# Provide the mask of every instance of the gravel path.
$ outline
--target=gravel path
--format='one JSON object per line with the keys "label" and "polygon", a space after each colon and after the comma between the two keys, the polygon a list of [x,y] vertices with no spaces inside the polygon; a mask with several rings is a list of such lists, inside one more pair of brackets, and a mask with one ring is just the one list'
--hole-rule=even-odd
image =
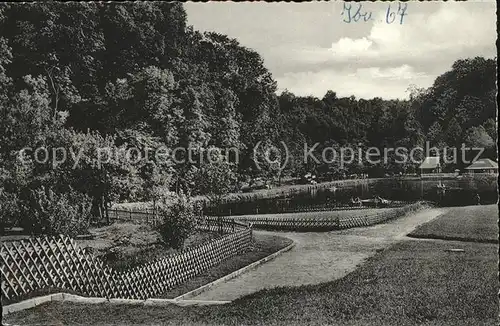
{"label": "gravel path", "polygon": [[227,282],[214,287],[192,299],[196,300],[216,300],[225,301],[234,300],[240,297],[263,289],[282,286],[294,286],[327,282],[340,278],[351,272],[364,261],[377,252],[395,243],[406,239],[406,235],[418,226],[433,219],[447,210],[434,208],[425,210],[385,223],[369,227],[349,229],[340,231],[317,233],[274,232],[260,231],[255,232],[284,236],[294,240],[296,244],[294,248],[271,261],[264,264],[255,269]]}

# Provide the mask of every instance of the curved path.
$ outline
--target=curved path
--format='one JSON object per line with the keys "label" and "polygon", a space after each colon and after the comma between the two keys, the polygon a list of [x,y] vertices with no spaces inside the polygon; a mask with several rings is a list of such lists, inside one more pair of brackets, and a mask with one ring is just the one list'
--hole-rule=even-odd
{"label": "curved path", "polygon": [[395,220],[369,227],[349,229],[340,231],[312,233],[253,231],[265,234],[273,234],[287,237],[295,241],[295,247],[274,259],[248,272],[199,294],[192,300],[206,300],[231,301],[243,296],[263,289],[284,286],[294,286],[327,282],[340,278],[351,272],[365,260],[380,250],[406,238],[407,234],[420,225],[431,220],[445,212],[445,209],[437,209],[433,208],[420,211],[416,213],[407,215]]}

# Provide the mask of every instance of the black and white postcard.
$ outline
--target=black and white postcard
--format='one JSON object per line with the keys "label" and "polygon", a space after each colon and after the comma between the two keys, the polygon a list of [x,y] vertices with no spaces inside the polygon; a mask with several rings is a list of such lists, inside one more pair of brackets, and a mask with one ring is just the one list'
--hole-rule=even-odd
{"label": "black and white postcard", "polygon": [[8,2],[0,4],[0,254],[2,325],[424,325],[429,326],[498,325],[498,167],[496,1],[470,1],[439,1],[185,2],[138,1],[134,2]]}

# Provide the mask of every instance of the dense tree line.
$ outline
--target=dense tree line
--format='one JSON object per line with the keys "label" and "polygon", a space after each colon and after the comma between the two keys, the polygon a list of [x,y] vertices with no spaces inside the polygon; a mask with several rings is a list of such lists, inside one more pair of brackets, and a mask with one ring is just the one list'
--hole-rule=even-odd
{"label": "dense tree line", "polygon": [[[283,140],[297,157],[305,144],[322,143],[318,148],[348,146],[361,147],[414,146],[428,139],[440,147],[466,142],[491,148],[496,140],[495,113],[495,61],[478,58],[458,61],[427,90],[413,90],[410,100],[357,99],[353,97],[340,98],[331,90],[322,98],[300,97],[288,92],[276,96],[277,84],[258,53],[241,45],[235,40],[217,33],[201,33],[186,24],[186,14],[181,4],[169,3],[48,3],[0,5],[0,193],[4,207],[12,207],[21,212],[24,203],[65,193],[64,203],[86,203],[80,209],[85,212],[89,201],[95,215],[103,215],[111,201],[157,200],[163,192],[172,190],[211,194],[213,198],[220,198],[218,191],[229,191],[228,186],[213,186],[204,176],[228,182],[258,174],[277,176],[280,170],[270,164],[257,169],[253,161],[253,150],[256,143],[262,140],[261,156],[267,146]],[[195,148],[197,154],[216,148],[238,148],[239,162],[222,165],[202,162],[144,157],[149,150],[161,147]],[[375,166],[351,164],[340,169],[336,161],[329,164],[306,164],[295,159],[281,174],[295,174],[310,170],[337,174],[365,172],[376,174],[386,170],[407,171],[413,167],[394,164]],[[43,152],[19,152],[28,147],[32,149],[43,148],[54,155],[41,164],[34,159]],[[131,148],[139,149],[132,160],[119,154]],[[120,159],[101,160],[99,149],[107,148],[106,156]],[[68,149],[65,161],[57,148]],[[51,200],[43,200],[46,210]]]}
{"label": "dense tree line", "polygon": [[[409,87],[409,100],[358,99],[354,97],[340,98],[332,91],[328,91],[322,99],[311,97],[298,97],[286,91],[279,96],[279,106],[285,122],[285,133],[292,143],[319,143],[323,145],[317,148],[317,157],[321,157],[320,152],[326,147],[339,148],[345,145],[354,148],[354,152],[371,147],[377,147],[383,154],[383,149],[402,147],[410,149],[418,146],[423,148],[434,147],[441,151],[438,155],[452,155],[454,151],[446,148],[458,148],[458,160],[454,163],[443,164],[445,172],[463,168],[467,163],[462,161],[460,149],[464,143],[467,148],[474,147],[485,148],[483,156],[496,160],[497,131],[496,126],[496,60],[478,57],[471,59],[462,59],[455,62],[449,71],[439,76],[429,89],[419,89],[413,86]],[[301,168],[328,171],[337,175],[342,174],[366,172],[374,176],[387,173],[414,172],[417,164],[410,162],[403,164],[396,164],[396,157],[390,157],[385,164],[360,164],[358,159],[341,170],[339,164],[318,164],[313,161],[313,166],[301,166]],[[466,162],[474,159],[476,152],[466,150]],[[451,162],[452,158],[448,157],[444,162]],[[295,151],[299,152],[301,146],[296,146]],[[432,150],[431,155],[438,154]]]}

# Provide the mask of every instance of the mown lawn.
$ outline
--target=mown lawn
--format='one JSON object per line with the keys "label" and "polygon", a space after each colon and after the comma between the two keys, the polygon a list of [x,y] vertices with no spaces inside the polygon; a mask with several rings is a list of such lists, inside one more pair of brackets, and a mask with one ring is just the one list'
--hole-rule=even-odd
{"label": "mown lawn", "polygon": [[420,226],[414,231],[409,234],[410,237],[421,238],[429,238],[451,240],[471,241],[478,242],[498,243],[498,205],[487,205],[485,206],[469,206],[452,208],[446,213],[432,221]]}
{"label": "mown lawn", "polygon": [[306,212],[291,213],[269,214],[256,214],[250,215],[232,216],[230,217],[235,219],[243,221],[247,220],[251,220],[255,218],[262,219],[274,219],[278,218],[295,219],[335,219],[338,217],[348,217],[369,216],[398,209],[399,208],[369,208],[367,209],[358,209],[348,210],[328,211]]}
{"label": "mown lawn", "polygon": [[[223,325],[295,325],[300,324],[333,325],[496,325],[498,313],[497,294],[498,285],[497,270],[497,245],[475,243],[409,240],[402,242],[376,255],[354,272],[339,280],[319,285],[293,288],[279,288],[259,292],[223,306],[188,307],[168,306],[160,307],[117,305],[95,305],[64,303],[51,303],[7,316],[4,322],[23,324],[66,325],[89,324],[108,325],[163,325],[167,324],[184,325],[196,324]],[[464,252],[451,252],[447,250],[458,248]]]}

